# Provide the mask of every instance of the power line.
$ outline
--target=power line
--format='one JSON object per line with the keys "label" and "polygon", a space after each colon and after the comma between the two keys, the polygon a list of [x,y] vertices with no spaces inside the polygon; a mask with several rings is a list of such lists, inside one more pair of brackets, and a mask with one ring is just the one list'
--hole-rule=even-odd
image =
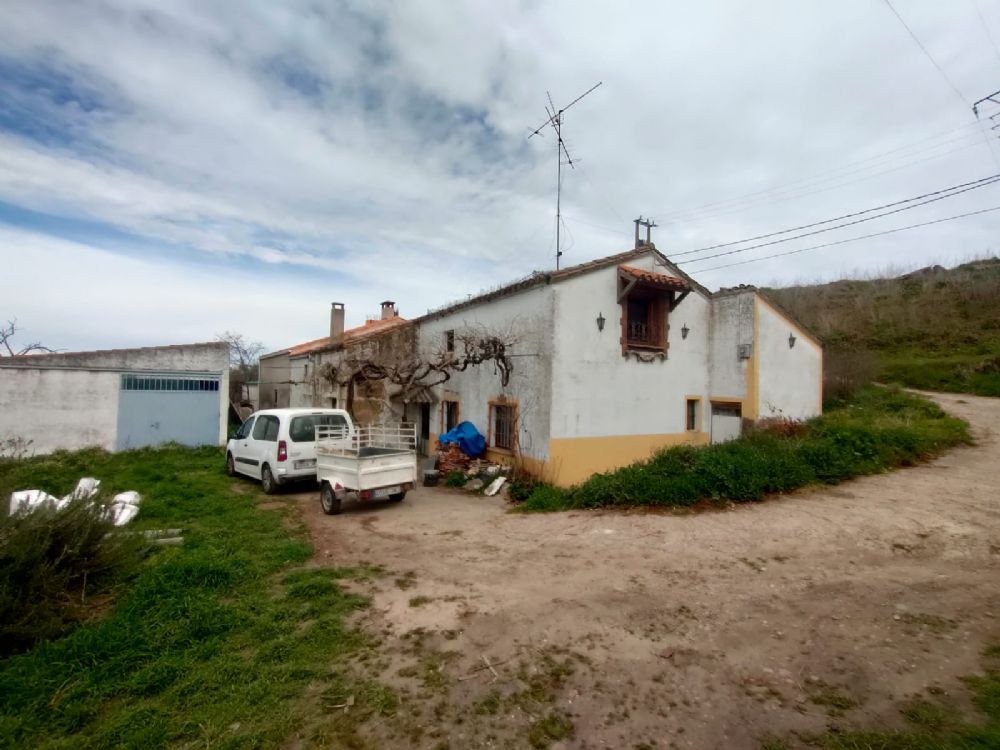
{"label": "power line", "polygon": [[983,186],[979,183],[991,183],[1000,179],[1000,173],[994,175],[905,199],[850,213],[828,219],[739,240],[722,243],[676,254],[672,257],[678,257],[758,240],[827,224],[916,201],[946,193],[957,194],[951,191],[966,192],[958,189],[970,186]]}
{"label": "power line", "polygon": [[[693,261],[701,261],[735,254],[791,241],[797,239],[851,226],[881,218],[952,197],[976,189],[1000,182],[1000,175],[994,175],[992,178],[983,178],[990,181],[981,181],[961,190],[956,190],[945,195],[941,195],[910,205],[880,214],[855,220],[834,226],[768,242],[693,259]],[[702,250],[695,250],[680,254],[685,255]]]}
{"label": "power line", "polygon": [[[798,179],[774,187],[752,192],[732,198],[707,204],[694,208],[666,214],[665,223],[676,223],[682,220],[696,220],[734,213],[750,208],[739,204],[765,204],[819,193],[871,179],[919,164],[946,156],[974,145],[969,144],[911,161],[853,180],[804,192],[799,190],[879,168],[885,164],[877,163],[861,166],[867,162],[884,161],[886,165],[898,158],[905,158],[963,141],[971,136],[976,137],[973,132],[939,143],[917,149],[904,157],[885,158],[891,154],[908,149],[930,140],[934,140],[975,126],[975,123],[969,123],[959,128],[840,167],[811,177]],[[721,210],[703,213],[704,209],[716,208]],[[806,183],[799,187],[792,187],[800,183]],[[774,194],[772,200],[769,194]]]}
{"label": "power line", "polygon": [[695,269],[696,273],[702,273],[751,263],[834,246],[885,235],[907,230],[936,224],[1000,210],[1000,206],[983,209],[910,225],[817,245],[736,262],[719,265],[707,268]]}
{"label": "power line", "polygon": [[956,94],[960,99],[964,105],[968,106],[968,101],[939,64],[929,52],[892,4],[890,0],[884,0],[886,4],[904,27],[914,41],[927,57]]}

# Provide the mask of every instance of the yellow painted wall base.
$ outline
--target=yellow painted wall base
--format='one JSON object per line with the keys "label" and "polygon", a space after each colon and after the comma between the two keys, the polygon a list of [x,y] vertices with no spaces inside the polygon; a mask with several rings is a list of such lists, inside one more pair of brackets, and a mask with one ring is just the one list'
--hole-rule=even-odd
{"label": "yellow painted wall base", "polygon": [[709,443],[709,433],[700,431],[682,433],[647,435],[632,435],[549,439],[549,459],[543,475],[546,480],[562,487],[567,487],[585,480],[593,474],[611,470],[647,459],[658,449],[682,444],[705,445]]}

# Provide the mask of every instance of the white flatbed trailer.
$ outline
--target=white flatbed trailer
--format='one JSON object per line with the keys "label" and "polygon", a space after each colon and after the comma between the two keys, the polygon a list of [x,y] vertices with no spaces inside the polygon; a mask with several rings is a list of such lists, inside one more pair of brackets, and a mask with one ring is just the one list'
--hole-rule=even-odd
{"label": "white flatbed trailer", "polygon": [[317,428],[316,453],[321,505],[325,513],[332,515],[340,512],[342,499],[346,493],[356,493],[361,501],[384,499],[400,502],[417,481],[416,427],[409,424],[369,427],[354,427],[348,432],[334,428]]}

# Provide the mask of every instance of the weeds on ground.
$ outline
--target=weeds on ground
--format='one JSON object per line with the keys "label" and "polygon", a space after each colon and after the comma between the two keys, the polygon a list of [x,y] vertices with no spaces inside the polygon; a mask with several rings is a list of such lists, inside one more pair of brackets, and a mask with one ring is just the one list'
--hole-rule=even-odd
{"label": "weeds on ground", "polygon": [[974,704],[982,715],[978,717],[965,717],[955,705],[937,700],[916,700],[903,705],[900,712],[912,728],[900,731],[832,731],[814,738],[813,744],[833,750],[968,750],[1000,747],[1000,657],[999,649],[995,646],[984,652],[985,668],[983,674],[967,678],[966,682],[972,691]]}
{"label": "weeds on ground", "polygon": [[445,485],[449,487],[456,488],[463,487],[466,483],[468,481],[464,472],[460,470],[452,470],[447,476],[445,480]]}
{"label": "weeds on ground", "polygon": [[[312,552],[308,542],[285,529],[282,510],[259,510],[254,505],[262,497],[255,486],[225,477],[220,450],[168,448],[113,454],[89,451],[34,458],[0,468],[0,497],[17,488],[40,487],[57,495],[69,492],[81,475],[97,476],[107,491],[138,490],[145,498],[134,529],[182,527],[185,546],[167,549],[144,561],[107,616],[23,653],[0,660],[0,746],[42,748],[195,746],[229,748],[287,747],[295,738],[329,747],[359,746],[358,724],[370,716],[392,714],[396,698],[381,685],[353,676],[347,659],[367,653],[372,644],[345,622],[366,601],[341,589],[340,579],[368,575],[370,570],[301,569]],[[331,709],[351,703],[350,712]]]}
{"label": "weeds on ground", "polygon": [[794,431],[786,426],[753,430],[731,442],[702,447],[680,446],[662,450],[646,461],[597,475],[569,489],[561,489],[546,485],[537,486],[520,508],[529,512],[610,506],[690,506],[701,500],[753,501],[762,499],[766,494],[793,490],[804,485],[830,483],[916,463],[954,445],[971,441],[966,423],[949,416],[929,400],[896,389],[869,387]]}

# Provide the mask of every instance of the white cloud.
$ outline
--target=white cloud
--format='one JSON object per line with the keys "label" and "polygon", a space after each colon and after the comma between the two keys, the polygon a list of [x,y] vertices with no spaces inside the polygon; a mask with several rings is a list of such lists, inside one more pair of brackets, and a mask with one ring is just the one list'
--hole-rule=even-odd
{"label": "white cloud", "polygon": [[[525,140],[529,128],[542,120],[546,88],[562,104],[600,79],[605,85],[567,114],[566,138],[580,165],[565,175],[565,262],[578,262],[627,248],[634,215],[658,217],[657,244],[669,254],[857,210],[999,171],[975,126],[866,162],[860,161],[972,123],[970,113],[885,7],[862,0],[831,4],[729,2],[603,6],[564,2],[426,3],[48,2],[21,1],[0,8],[0,64],[12,66],[0,92],[17,105],[15,121],[0,118],[0,201],[22,209],[99,222],[142,239],[107,254],[92,235],[69,251],[36,220],[30,246],[41,255],[59,252],[61,264],[47,266],[47,285],[58,285],[65,306],[8,299],[30,307],[67,346],[100,334],[113,346],[135,334],[103,323],[118,314],[110,290],[127,283],[144,290],[136,264],[151,264],[173,293],[157,297],[162,315],[142,319],[157,341],[210,337],[218,328],[196,323],[224,318],[210,292],[238,277],[249,289],[278,288],[291,299],[248,309],[236,328],[276,345],[323,333],[326,302],[343,298],[356,316],[390,295],[408,315],[553,263],[553,138]],[[892,263],[931,263],[991,249],[995,214],[825,251],[714,272],[704,279],[714,285],[814,277]],[[996,89],[996,59],[974,9],[924,1],[899,8],[967,99]],[[864,227],[875,230],[1000,203],[1000,187],[987,189]],[[82,301],[101,324],[85,336],[73,307]],[[23,71],[57,80],[51,92]],[[999,37],[1000,11],[983,8]],[[83,290],[98,287],[107,293],[82,299]],[[0,235],[24,243],[27,232]],[[312,268],[312,278],[288,269]],[[168,259],[175,246],[191,250]]]}

